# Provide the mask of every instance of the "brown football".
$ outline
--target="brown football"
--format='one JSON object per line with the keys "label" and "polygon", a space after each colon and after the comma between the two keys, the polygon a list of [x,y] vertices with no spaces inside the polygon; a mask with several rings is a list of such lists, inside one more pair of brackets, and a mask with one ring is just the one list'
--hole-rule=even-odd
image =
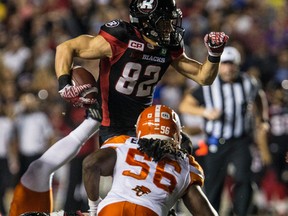
{"label": "brown football", "polygon": [[82,97],[89,98],[96,98],[98,91],[96,85],[96,81],[93,75],[87,70],[84,67],[80,66],[74,66],[71,71],[72,81],[72,85],[76,86],[78,85],[91,84],[92,88],[88,89],[81,94]]}

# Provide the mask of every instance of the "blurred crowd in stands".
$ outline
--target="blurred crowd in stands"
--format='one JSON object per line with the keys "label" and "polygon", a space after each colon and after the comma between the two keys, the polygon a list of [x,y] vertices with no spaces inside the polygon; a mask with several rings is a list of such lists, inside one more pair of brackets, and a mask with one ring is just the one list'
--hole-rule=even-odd
{"label": "blurred crowd in stands", "polygon": [[[80,108],[75,108],[63,101],[58,94],[58,84],[54,70],[54,59],[55,49],[58,44],[70,38],[83,34],[97,34],[101,25],[108,21],[119,18],[129,22],[129,0],[0,0],[0,214],[5,215],[9,207],[11,192],[21,173],[31,161],[40,155],[53,143],[67,134],[84,119],[84,110]],[[210,31],[223,31],[230,36],[229,44],[238,48],[241,52],[242,57],[241,70],[253,75],[261,82],[269,100],[271,129],[270,138],[270,149],[274,159],[272,166],[263,168],[255,155],[255,170],[257,190],[255,194],[255,214],[264,215],[288,215],[288,171],[287,164],[283,159],[288,147],[288,12],[288,0],[176,0],[179,7],[183,10],[183,26],[186,30],[184,37],[185,47],[189,56],[201,62],[205,60],[207,52],[203,42],[203,36]],[[59,197],[58,207],[70,211],[77,210],[85,206],[86,199],[81,184],[81,178],[72,185],[67,186],[71,179],[81,177],[81,165],[82,158],[94,149],[93,140],[86,144],[75,160],[74,169],[62,171],[56,176],[54,186],[63,194]],[[180,101],[187,90],[195,87],[196,84],[177,74],[171,69],[163,79],[155,95],[155,102],[168,105],[177,110]],[[83,64],[97,79],[98,62],[90,60],[80,61],[75,64]],[[65,202],[68,196],[70,201]],[[61,187],[67,188],[61,191]],[[184,125],[187,120],[183,119]]]}

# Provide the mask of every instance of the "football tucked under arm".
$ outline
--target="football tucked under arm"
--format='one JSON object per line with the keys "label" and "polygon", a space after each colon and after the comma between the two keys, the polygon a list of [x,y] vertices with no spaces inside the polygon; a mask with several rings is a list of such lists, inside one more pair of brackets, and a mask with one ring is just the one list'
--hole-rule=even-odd
{"label": "football tucked under arm", "polygon": [[72,79],[71,79],[73,87],[74,86],[79,86],[89,84],[92,86],[80,93],[81,97],[92,99],[95,99],[97,95],[98,91],[97,87],[96,86],[96,81],[93,75],[87,70],[84,67],[80,66],[74,66],[71,72]]}
{"label": "football tucked under arm", "polygon": [[58,80],[59,84],[59,93],[63,99],[71,103],[75,106],[78,107],[82,107],[85,105],[90,105],[96,103],[96,98],[98,91],[97,87],[96,86],[96,81],[93,75],[87,70],[83,67],[79,66],[76,66],[72,68],[70,75],[67,74],[60,76]]}

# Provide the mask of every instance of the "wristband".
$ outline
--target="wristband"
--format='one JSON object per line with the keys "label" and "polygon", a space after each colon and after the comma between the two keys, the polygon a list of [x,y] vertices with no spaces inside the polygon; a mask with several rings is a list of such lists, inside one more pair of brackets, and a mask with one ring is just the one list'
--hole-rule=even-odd
{"label": "wristband", "polygon": [[70,85],[71,85],[72,81],[71,83],[71,75],[69,74],[63,74],[65,75],[61,75],[58,79],[58,83],[59,91],[64,88],[67,84]]}
{"label": "wristband", "polygon": [[89,199],[88,198],[89,211],[88,209],[89,213],[91,211],[97,211],[97,208],[99,204],[102,200],[100,196],[98,199],[99,200],[93,201]]}
{"label": "wristband", "polygon": [[208,55],[208,60],[213,63],[219,63],[220,61],[220,56],[216,56],[218,57],[214,56]]}

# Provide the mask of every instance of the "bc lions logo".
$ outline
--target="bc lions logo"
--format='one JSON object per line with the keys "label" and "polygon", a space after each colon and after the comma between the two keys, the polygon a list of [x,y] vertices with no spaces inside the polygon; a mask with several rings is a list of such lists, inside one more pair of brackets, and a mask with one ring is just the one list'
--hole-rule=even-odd
{"label": "bc lions logo", "polygon": [[132,190],[136,191],[136,195],[139,196],[141,196],[145,194],[151,193],[151,190],[148,188],[142,185],[142,186],[137,185],[136,187],[132,189]]}
{"label": "bc lions logo", "polygon": [[145,14],[148,13],[149,13],[153,12],[156,8],[158,4],[158,0],[143,0],[139,2],[138,5],[139,11],[140,11]]}

